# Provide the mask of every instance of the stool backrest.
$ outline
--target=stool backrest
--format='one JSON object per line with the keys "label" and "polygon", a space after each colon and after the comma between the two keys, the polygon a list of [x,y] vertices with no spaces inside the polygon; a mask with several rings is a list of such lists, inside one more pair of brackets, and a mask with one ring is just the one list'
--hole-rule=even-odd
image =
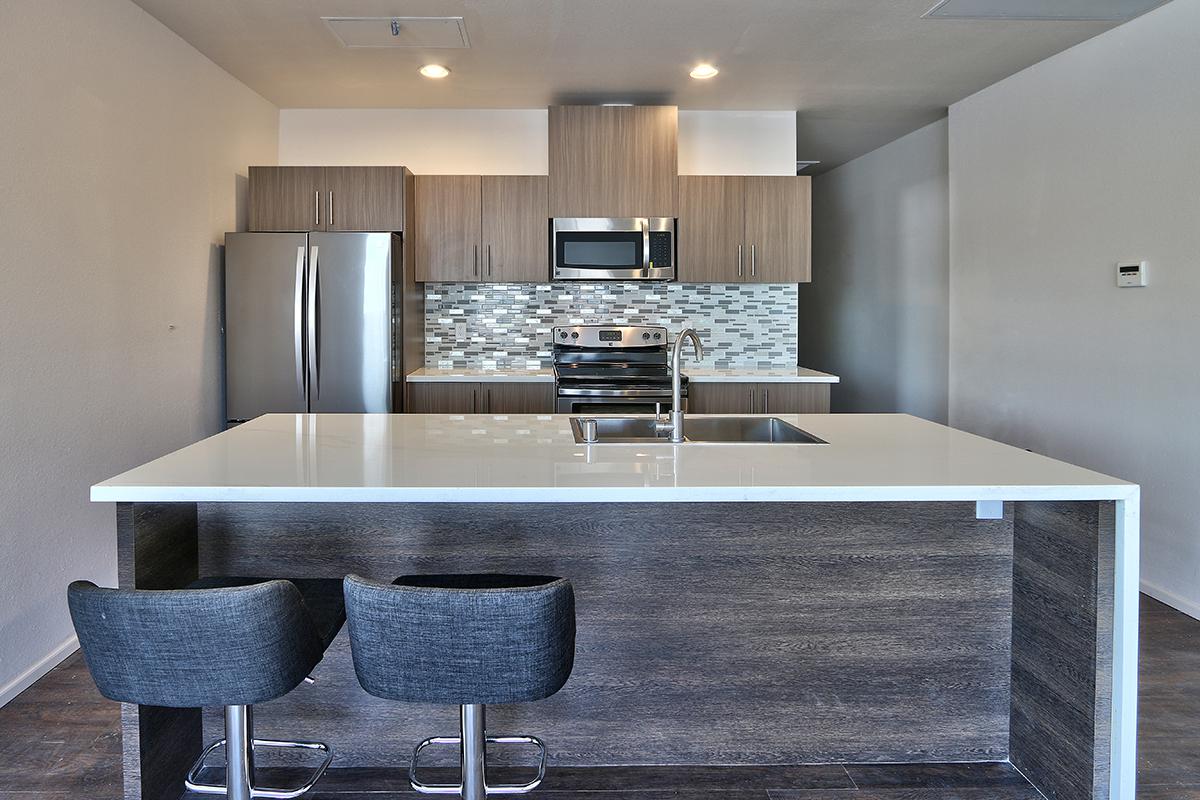
{"label": "stool backrest", "polygon": [[474,575],[454,576],[409,576],[389,585],[351,575],[344,582],[348,625],[356,673],[363,688],[371,694],[392,700],[449,704],[491,704],[535,701],[554,694],[563,686],[573,667],[575,632],[574,592],[568,579],[539,576]]}
{"label": "stool backrest", "polygon": [[276,580],[244,587],[155,591],[100,588],[87,581],[76,581],[68,587],[68,605],[86,663],[101,694],[112,700],[153,706],[194,707],[255,704],[280,697],[298,685],[321,659],[324,650],[298,589],[288,581]]}

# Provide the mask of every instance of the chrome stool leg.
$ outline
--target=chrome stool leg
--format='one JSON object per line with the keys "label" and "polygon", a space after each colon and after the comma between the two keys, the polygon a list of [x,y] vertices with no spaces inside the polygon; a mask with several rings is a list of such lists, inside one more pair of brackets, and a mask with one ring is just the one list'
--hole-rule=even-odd
{"label": "chrome stool leg", "polygon": [[[204,794],[221,794],[232,800],[256,800],[261,797],[270,800],[293,800],[310,791],[332,762],[332,753],[326,744],[317,742],[253,739],[253,706],[226,706],[225,711],[226,737],[207,746],[188,772],[184,782],[189,791]],[[288,789],[258,787],[254,785],[254,748],[304,749],[324,753],[323,761],[300,787]],[[226,748],[226,785],[199,783],[199,775],[208,756],[219,747]]]}
{"label": "chrome stool leg", "polygon": [[[545,744],[535,736],[487,736],[485,729],[486,706],[480,704],[460,706],[460,735],[452,737],[433,737],[425,739],[415,747],[409,771],[410,784],[415,791],[425,794],[459,795],[465,800],[484,800],[489,795],[523,794],[531,791],[539,786],[545,777],[547,754]],[[488,744],[524,744],[536,746],[540,752],[537,776],[529,783],[489,785],[486,781],[486,748]],[[460,749],[461,782],[457,784],[426,784],[417,779],[418,761],[423,750],[432,745],[457,745]]]}

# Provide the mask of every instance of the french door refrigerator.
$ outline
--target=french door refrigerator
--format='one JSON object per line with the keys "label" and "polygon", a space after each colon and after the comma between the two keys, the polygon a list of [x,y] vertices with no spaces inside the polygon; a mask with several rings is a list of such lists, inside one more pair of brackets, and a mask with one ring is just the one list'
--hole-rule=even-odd
{"label": "french door refrigerator", "polygon": [[227,417],[231,424],[274,412],[388,413],[392,411],[393,343],[392,262],[402,257],[401,239],[397,233],[231,233],[226,235],[225,268],[225,306]]}

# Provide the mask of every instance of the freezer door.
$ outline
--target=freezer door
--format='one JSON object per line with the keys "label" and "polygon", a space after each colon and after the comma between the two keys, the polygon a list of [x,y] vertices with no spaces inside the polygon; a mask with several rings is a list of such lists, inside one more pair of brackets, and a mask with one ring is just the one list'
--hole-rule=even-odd
{"label": "freezer door", "polygon": [[309,298],[310,350],[308,370],[310,411],[328,413],[387,413],[391,411],[392,387],[392,256],[400,252],[399,237],[389,233],[314,233],[309,235]]}
{"label": "freezer door", "polygon": [[244,421],[266,413],[306,412],[307,408],[305,391],[304,316],[307,233],[228,233],[225,239],[225,328],[227,395],[227,419]]}

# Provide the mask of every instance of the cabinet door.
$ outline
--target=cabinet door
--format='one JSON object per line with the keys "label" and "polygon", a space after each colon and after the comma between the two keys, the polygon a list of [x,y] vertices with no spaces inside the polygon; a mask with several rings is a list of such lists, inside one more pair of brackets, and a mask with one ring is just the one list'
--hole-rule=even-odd
{"label": "cabinet door", "polygon": [[743,414],[756,413],[757,385],[750,383],[703,383],[691,382],[688,387],[687,413],[714,414]]}
{"label": "cabinet door", "polygon": [[810,281],[810,234],[811,179],[807,176],[745,177],[745,246],[749,249],[747,281],[763,283],[794,283]]}
{"label": "cabinet door", "polygon": [[248,230],[255,232],[300,232],[323,230],[326,219],[323,194],[325,180],[323,167],[271,167],[251,166],[249,173]]}
{"label": "cabinet door", "polygon": [[678,112],[675,106],[552,106],[549,110],[549,129],[550,217],[676,217],[676,195]]}
{"label": "cabinet door", "polygon": [[678,280],[684,283],[707,282],[739,282],[744,280],[748,262],[743,251],[744,216],[744,179],[739,176],[680,176],[678,180]]}
{"label": "cabinet door", "polygon": [[332,231],[367,231],[394,232],[404,230],[404,198],[405,167],[326,167],[325,172],[326,192],[323,212],[326,223],[325,229]]}
{"label": "cabinet door", "polygon": [[468,414],[481,412],[480,384],[471,382],[465,383],[452,382],[438,383],[414,382],[408,384],[408,394],[407,412],[412,413],[443,414]]}
{"label": "cabinet door", "polygon": [[493,414],[547,414],[554,413],[555,392],[553,383],[495,382],[481,383],[482,408]]}
{"label": "cabinet door", "polygon": [[760,413],[773,414],[816,413],[828,413],[830,406],[830,385],[821,383],[767,383],[758,385],[758,395],[761,399]]}
{"label": "cabinet door", "polygon": [[483,176],[482,181],[482,212],[483,276],[487,281],[508,282],[545,282],[549,280],[548,178],[544,176]]}
{"label": "cabinet door", "polygon": [[415,177],[415,236],[418,282],[468,282],[481,280],[481,176],[431,175]]}

